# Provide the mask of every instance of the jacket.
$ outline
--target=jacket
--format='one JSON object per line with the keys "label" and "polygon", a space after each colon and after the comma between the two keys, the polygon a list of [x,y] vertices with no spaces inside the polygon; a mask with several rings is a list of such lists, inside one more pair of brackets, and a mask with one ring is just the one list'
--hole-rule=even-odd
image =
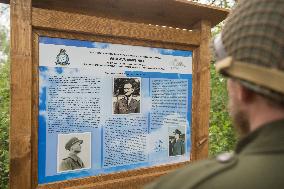
{"label": "jacket", "polygon": [[279,120],[264,125],[250,134],[239,142],[234,153],[228,153],[222,154],[214,158],[191,164],[181,169],[167,175],[152,183],[145,188],[150,189],[156,189],[160,188],[167,189],[268,189],[279,189],[284,187],[284,120]]}

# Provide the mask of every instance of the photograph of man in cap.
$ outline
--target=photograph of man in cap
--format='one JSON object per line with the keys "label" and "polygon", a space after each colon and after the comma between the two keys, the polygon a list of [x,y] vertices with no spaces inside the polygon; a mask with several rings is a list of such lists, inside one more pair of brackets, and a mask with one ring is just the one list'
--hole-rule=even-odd
{"label": "photograph of man in cap", "polygon": [[[116,114],[123,114],[136,113],[140,113],[140,79],[136,78],[115,78],[114,81],[114,99],[117,101],[113,103],[114,105],[113,110],[115,115]],[[121,95],[121,91],[123,91],[122,93]]]}
{"label": "photograph of man in cap", "polygon": [[59,171],[63,171],[79,169],[85,168],[85,166],[82,160],[81,159],[77,154],[81,152],[81,145],[83,142],[83,140],[80,140],[76,137],[72,137],[65,145],[65,149],[69,151],[69,156],[63,159],[62,160],[59,169]]}
{"label": "photograph of man in cap", "polygon": [[174,136],[169,135],[169,156],[173,156],[182,155],[185,153],[185,143],[183,138],[182,140],[182,133],[179,129],[175,129],[174,133],[173,131]]}

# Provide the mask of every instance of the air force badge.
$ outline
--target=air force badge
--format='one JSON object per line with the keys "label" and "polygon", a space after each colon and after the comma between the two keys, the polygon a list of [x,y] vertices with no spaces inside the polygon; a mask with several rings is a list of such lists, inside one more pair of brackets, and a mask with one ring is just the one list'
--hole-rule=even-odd
{"label": "air force badge", "polygon": [[61,65],[63,66],[71,64],[69,62],[69,56],[67,54],[65,49],[61,49],[59,54],[57,55],[55,64],[57,65]]}

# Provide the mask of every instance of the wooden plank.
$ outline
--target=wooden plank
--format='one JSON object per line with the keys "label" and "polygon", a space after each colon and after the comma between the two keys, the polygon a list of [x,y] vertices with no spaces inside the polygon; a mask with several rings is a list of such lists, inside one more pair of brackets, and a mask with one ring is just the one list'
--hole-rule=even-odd
{"label": "wooden plank", "polygon": [[201,20],[208,20],[213,27],[227,17],[229,10],[206,5],[200,4],[185,0],[145,0],[141,1],[125,0],[114,1],[114,0],[39,0],[33,0],[33,6],[39,8],[77,13],[81,13],[94,16],[122,20],[131,22],[151,24],[163,26],[171,26],[175,28],[184,28],[189,29],[193,28],[194,24]]}
{"label": "wooden plank", "polygon": [[199,31],[179,30],[172,28],[168,28],[157,26],[142,24],[133,23],[122,21],[79,14],[75,14],[57,11],[46,10],[44,9],[33,8],[32,13],[32,22],[33,26],[37,28],[46,29],[57,30],[89,34],[103,35],[108,36],[112,36],[135,39],[150,41],[158,41],[163,42],[183,44],[190,45],[198,45],[200,42],[200,35]]}
{"label": "wooden plank", "polygon": [[101,189],[106,189],[104,188],[113,189],[119,189],[117,188],[126,189],[138,189],[142,188],[145,184],[145,183],[149,183],[153,181],[159,177],[163,175],[167,174],[171,171],[164,171],[162,172],[154,173],[143,175],[131,176],[124,178],[116,179],[105,182],[97,183],[93,183],[86,185],[82,186],[68,187],[65,189],[94,189],[92,188]]}
{"label": "wooden plank", "polygon": [[10,2],[10,0],[0,0],[0,4],[1,3],[9,4]]}
{"label": "wooden plank", "polygon": [[32,59],[31,55],[32,51],[31,34],[32,30],[31,23],[31,0],[14,0],[11,6],[11,84],[11,111],[10,144],[10,189],[27,188],[31,188],[31,132],[32,98],[31,94],[32,84]]}
{"label": "wooden plank", "polygon": [[173,164],[169,165],[159,166],[149,168],[145,168],[129,171],[98,176],[89,177],[80,179],[76,179],[65,181],[40,185],[36,188],[39,189],[70,189],[81,188],[79,189],[99,188],[103,189],[105,188],[126,189],[139,188],[144,185],[165,174],[167,174],[172,171],[188,164],[188,161],[183,163]]}
{"label": "wooden plank", "polygon": [[194,51],[193,56],[193,81],[192,114],[192,151],[193,149],[192,157],[192,161],[196,160],[203,159],[208,157],[209,125],[210,99],[210,64],[211,58],[209,46],[211,33],[211,27],[210,22],[206,21],[200,21],[196,26],[196,28],[200,28],[201,32],[201,42],[199,47]]}
{"label": "wooden plank", "polygon": [[39,36],[34,32],[33,31],[32,38],[33,49],[32,56],[33,60],[32,71],[32,97],[33,95],[32,102],[32,131],[31,129],[32,135],[32,176],[32,188],[36,188],[38,184],[38,176],[37,178],[38,172],[38,115],[39,107],[38,109],[39,101],[39,97],[38,99],[39,91],[38,65],[39,63]]}
{"label": "wooden plank", "polygon": [[50,37],[62,38],[69,39],[85,40],[89,41],[100,42],[105,42],[115,44],[130,45],[139,46],[159,48],[172,49],[187,50],[192,51],[197,48],[193,45],[189,45],[170,43],[165,41],[161,43],[162,42],[152,41],[145,41],[136,39],[126,38],[120,38],[112,36],[92,35],[85,34],[79,33],[66,32],[56,31],[52,31],[35,29],[33,31],[37,34],[35,35]]}

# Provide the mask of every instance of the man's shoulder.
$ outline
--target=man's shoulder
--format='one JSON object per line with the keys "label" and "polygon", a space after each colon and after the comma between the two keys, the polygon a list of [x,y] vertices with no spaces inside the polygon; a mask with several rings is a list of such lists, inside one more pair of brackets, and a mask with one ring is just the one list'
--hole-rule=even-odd
{"label": "man's shoulder", "polygon": [[74,165],[72,158],[68,157],[64,158],[63,158],[60,165],[60,170],[62,171],[71,170],[72,168],[73,163]]}
{"label": "man's shoulder", "polygon": [[132,103],[137,104],[141,103],[140,102],[140,97],[138,96],[133,96],[132,99]]}
{"label": "man's shoulder", "polygon": [[283,173],[284,165],[282,162],[284,157],[284,153],[278,154],[271,153],[238,155],[228,153],[224,153],[208,160],[204,160],[196,163],[193,163],[185,167],[167,175],[145,188],[150,189],[156,189],[160,188],[167,189],[173,189],[177,188],[182,189],[221,189],[228,188],[232,189],[247,188],[256,188],[260,189],[269,188],[277,188],[284,185],[284,177]]}
{"label": "man's shoulder", "polygon": [[233,153],[226,153],[218,156],[214,158],[193,163],[185,167],[171,173],[166,176],[163,177],[159,180],[158,181],[151,184],[146,187],[148,189],[156,189],[160,188],[167,189],[181,188],[185,188],[189,189],[194,188],[204,182],[209,178],[235,166],[237,159]]}
{"label": "man's shoulder", "polygon": [[62,163],[73,163],[74,161],[71,157],[67,157],[62,159]]}

